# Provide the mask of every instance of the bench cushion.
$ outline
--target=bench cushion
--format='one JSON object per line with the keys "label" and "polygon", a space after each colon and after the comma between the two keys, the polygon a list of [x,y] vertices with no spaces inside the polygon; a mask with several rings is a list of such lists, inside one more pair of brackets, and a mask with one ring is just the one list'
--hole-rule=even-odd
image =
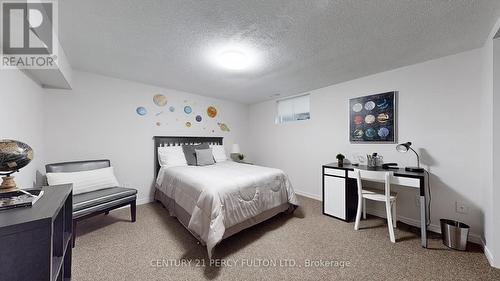
{"label": "bench cushion", "polygon": [[46,166],[46,173],[69,172],[75,172],[92,170],[110,167],[110,160],[92,160],[88,161],[83,161],[67,162],[48,164]]}
{"label": "bench cushion", "polygon": [[88,210],[93,212],[110,208],[116,205],[122,204],[128,201],[132,201],[136,199],[137,189],[118,187],[112,187],[90,192],[79,194],[73,196],[73,213],[81,215],[83,210]]}

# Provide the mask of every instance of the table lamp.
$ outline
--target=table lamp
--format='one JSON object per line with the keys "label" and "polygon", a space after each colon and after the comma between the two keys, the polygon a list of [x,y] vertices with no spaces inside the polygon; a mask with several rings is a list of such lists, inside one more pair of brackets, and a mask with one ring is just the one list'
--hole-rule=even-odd
{"label": "table lamp", "polygon": [[14,180],[13,173],[18,172],[22,168],[29,164],[33,157],[33,152],[32,148],[28,145],[19,141],[5,139],[0,141],[0,174],[2,177],[2,183],[0,186],[0,192],[8,192],[15,191],[19,190]]}
{"label": "table lamp", "polygon": [[238,154],[240,154],[241,153],[239,144],[233,144],[232,147],[231,153]]}
{"label": "table lamp", "polygon": [[236,161],[243,161],[244,157],[245,156],[241,153],[239,144],[234,144],[232,145],[231,154],[231,158]]}
{"label": "table lamp", "polygon": [[413,151],[416,155],[417,159],[417,167],[406,167],[405,170],[411,172],[416,172],[420,173],[424,172],[424,168],[420,168],[419,161],[419,156],[417,152],[413,149],[411,147],[412,143],[411,142],[407,142],[405,143],[399,144],[396,146],[396,150],[399,152],[404,153],[408,152],[409,150]]}

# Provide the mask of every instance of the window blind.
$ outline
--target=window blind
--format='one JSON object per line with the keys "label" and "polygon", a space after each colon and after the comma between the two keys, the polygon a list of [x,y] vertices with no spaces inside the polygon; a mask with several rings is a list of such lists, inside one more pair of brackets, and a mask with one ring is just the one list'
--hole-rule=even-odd
{"label": "window blind", "polygon": [[294,97],[277,101],[277,108],[276,123],[284,123],[294,121],[302,120],[306,120],[310,119],[310,94]]}

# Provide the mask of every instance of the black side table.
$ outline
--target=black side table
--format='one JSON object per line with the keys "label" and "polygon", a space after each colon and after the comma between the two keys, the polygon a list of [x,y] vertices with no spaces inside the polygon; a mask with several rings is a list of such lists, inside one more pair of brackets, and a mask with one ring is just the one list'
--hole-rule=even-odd
{"label": "black side table", "polygon": [[0,275],[2,280],[30,281],[35,280],[43,281],[70,280],[71,276],[72,250],[70,243],[72,235],[72,184],[42,188],[44,193],[32,207],[17,208],[0,211],[0,243],[1,247],[0,264]]}

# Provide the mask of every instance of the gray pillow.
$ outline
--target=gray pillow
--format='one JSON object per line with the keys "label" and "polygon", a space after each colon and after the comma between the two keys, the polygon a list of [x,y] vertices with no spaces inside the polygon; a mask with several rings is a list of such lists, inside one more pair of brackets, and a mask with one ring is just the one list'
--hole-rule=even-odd
{"label": "gray pillow", "polygon": [[186,161],[188,165],[196,166],[197,164],[195,149],[208,149],[209,147],[210,146],[206,143],[201,143],[203,144],[195,145],[184,145],[182,146]]}
{"label": "gray pillow", "polygon": [[211,165],[215,163],[211,147],[207,149],[195,149],[196,157],[198,166],[202,166]]}

